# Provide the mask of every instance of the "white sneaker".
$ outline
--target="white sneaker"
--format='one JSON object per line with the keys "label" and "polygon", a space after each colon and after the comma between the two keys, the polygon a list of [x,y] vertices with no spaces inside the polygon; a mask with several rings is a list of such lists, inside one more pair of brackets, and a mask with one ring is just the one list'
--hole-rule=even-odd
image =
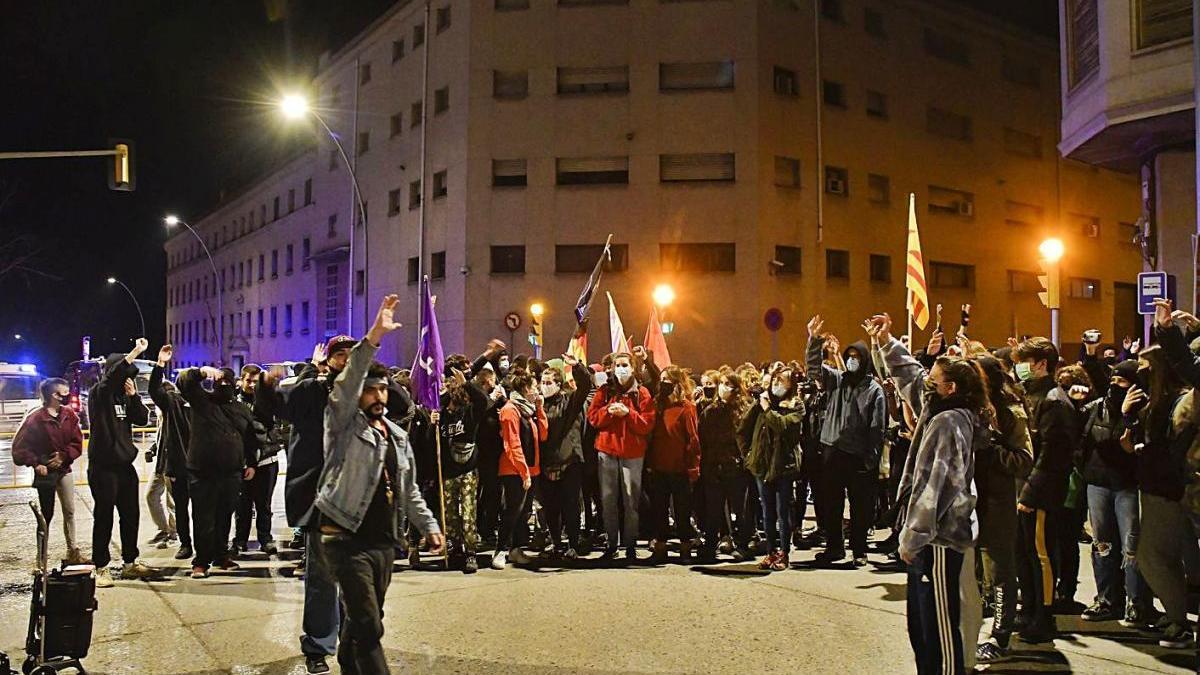
{"label": "white sneaker", "polygon": [[110,571],[106,566],[97,570],[95,584],[97,588],[112,588],[115,584],[112,578]]}
{"label": "white sneaker", "polygon": [[494,555],[491,562],[491,568],[497,570],[504,570],[507,562],[507,554],[502,551],[497,551]]}
{"label": "white sneaker", "polygon": [[521,565],[531,564],[532,560],[521,548],[512,548],[508,555],[509,560],[514,564]]}

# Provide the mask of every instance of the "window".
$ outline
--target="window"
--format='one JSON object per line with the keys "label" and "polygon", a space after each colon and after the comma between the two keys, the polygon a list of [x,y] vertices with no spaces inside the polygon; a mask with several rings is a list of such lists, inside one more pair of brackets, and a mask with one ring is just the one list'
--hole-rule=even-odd
{"label": "window", "polygon": [[354,280],[354,292],[356,296],[361,296],[364,294],[366,281],[365,270],[356,270]]}
{"label": "window", "polygon": [[402,134],[402,113],[398,112],[390,116],[389,121],[389,128],[390,138],[393,138]]}
{"label": "window", "polygon": [[266,224],[266,204],[262,204],[260,207],[260,226]]}
{"label": "window", "polygon": [[312,179],[309,178],[305,180],[303,191],[304,206],[313,204]]}
{"label": "window", "polygon": [[731,153],[698,153],[690,154],[660,155],[660,181],[665,182],[721,181],[735,181],[735,155]]}
{"label": "window", "polygon": [[882,13],[878,10],[873,8],[868,7],[864,9],[864,31],[868,34],[878,38],[886,38],[887,34]]}
{"label": "window", "polygon": [[270,306],[270,336],[274,338],[277,334],[278,324],[278,317],[277,306]]}
{"label": "window", "polygon": [[1004,148],[1006,153],[1033,158],[1042,158],[1042,144],[1041,137],[1006,127],[1004,131]]}
{"label": "window", "polygon": [[397,215],[400,211],[402,196],[402,191],[399,187],[388,192],[388,215],[391,216]]}
{"label": "window", "polygon": [[418,101],[411,104],[410,115],[410,125],[414,128],[422,124],[423,119],[423,108],[422,101]]}
{"label": "window", "polygon": [[311,323],[310,322],[310,301],[302,301],[301,306],[300,318],[301,324],[301,335],[308,335],[310,332]]}
{"label": "window", "polygon": [[407,261],[407,282],[410,284],[414,284],[418,282],[420,273],[419,258],[417,257],[410,257]]}
{"label": "window", "polygon": [[968,289],[974,287],[974,266],[960,264],[940,262],[930,262],[931,282],[933,287],[942,288],[953,288]]}
{"label": "window", "polygon": [[392,62],[394,63],[402,59],[405,55],[405,43],[404,39],[394,40],[392,44]]}
{"label": "window", "polygon": [[271,262],[271,278],[275,280],[278,276],[278,271],[279,253],[277,249],[272,251]]}
{"label": "window", "polygon": [[800,246],[776,245],[775,248],[774,258],[771,262],[772,272],[777,275],[801,275],[802,271],[802,251]]}
{"label": "window", "polygon": [[774,185],[780,187],[798,188],[801,187],[801,169],[800,160],[796,158],[776,156],[774,157],[775,172]]}
{"label": "window", "polygon": [[239,261],[238,266],[237,283],[237,287],[244,287],[245,283],[245,261]]}
{"label": "window", "polygon": [[409,189],[409,209],[412,210],[417,208],[421,205],[422,197],[422,193],[421,180],[410,182]]}
{"label": "window", "polygon": [[359,86],[368,84],[371,79],[371,64],[368,62],[360,65],[359,70]]}
{"label": "window", "polygon": [[1134,30],[1136,37],[1136,49],[1142,49],[1183,39],[1192,35],[1192,2],[1188,0],[1136,0],[1132,3],[1134,15]]}
{"label": "window", "polygon": [[1073,277],[1069,279],[1068,297],[1076,299],[1100,300],[1100,281],[1095,279]]}
{"label": "window", "polygon": [[826,105],[842,108],[846,108],[847,105],[844,87],[841,83],[824,79],[822,83],[823,101]]}
{"label": "window", "polygon": [[491,274],[525,274],[525,246],[519,245],[497,246],[490,246]]}
{"label": "window", "polygon": [[286,244],[285,267],[285,274],[290,275],[293,273],[294,252],[294,244]]}
{"label": "window", "polygon": [[826,249],[826,278],[848,280],[850,277],[850,261],[849,252],[844,250]]}
{"label": "window", "polygon": [[936,135],[959,140],[968,141],[972,140],[972,118],[936,107],[930,106],[927,110],[927,122],[926,127],[928,132]]}
{"label": "window", "polygon": [[870,202],[878,204],[888,204],[890,201],[890,180],[888,176],[877,174],[868,174],[868,196]]}
{"label": "window", "polygon": [[628,156],[602,157],[558,158],[556,162],[556,185],[567,185],[628,184]]}
{"label": "window", "polygon": [[1097,5],[1098,0],[1065,0],[1064,7],[1066,17],[1067,63],[1069,89],[1074,87],[1098,71],[1099,63],[1099,31]]}
{"label": "window", "polygon": [[888,118],[887,96],[880,92],[872,90],[867,90],[866,95],[866,112],[869,116],[882,119]]}
{"label": "window", "polygon": [[308,270],[311,266],[311,239],[305,236],[302,240],[302,253],[301,257],[302,266],[302,270]]}
{"label": "window", "polygon": [[492,163],[493,187],[523,187],[527,185],[527,161],[523,159],[510,159],[506,160],[494,159]]}
{"label": "window", "polygon": [[730,60],[725,61],[690,63],[660,63],[659,71],[660,81],[660,91],[681,91],[686,90],[733,89],[735,76],[734,62]]}
{"label": "window", "polygon": [[924,47],[926,54],[945,61],[959,65],[969,66],[971,61],[969,46],[964,42],[948,34],[926,28],[924,32]]}
{"label": "window", "polygon": [[526,98],[529,92],[528,71],[505,71],[495,70],[493,74],[493,97],[502,100],[518,100]]}
{"label": "window", "polygon": [[1101,231],[1100,221],[1099,217],[1089,215],[1072,213],[1068,215],[1068,219],[1077,230],[1082,237],[1089,239],[1099,239]]}
{"label": "window", "polygon": [[446,30],[451,26],[451,6],[445,6],[436,10],[436,33],[440,34]]}
{"label": "window", "polygon": [[1008,280],[1009,292],[1016,293],[1035,293],[1040,292],[1041,288],[1037,273],[1032,272],[1013,270],[1007,270]]}
{"label": "window", "polygon": [[822,17],[837,22],[844,22],[844,10],[841,0],[820,0],[820,9]]}
{"label": "window", "polygon": [[327,338],[336,334],[338,327],[337,322],[338,318],[339,298],[340,293],[338,288],[339,266],[335,264],[326,266],[325,282],[324,317],[324,332]]}
{"label": "window", "polygon": [[937,213],[961,216],[972,219],[974,215],[974,197],[973,193],[947,188],[935,186],[929,186],[928,207],[930,213]]}
{"label": "window", "polygon": [[448,110],[450,103],[450,97],[449,86],[435,90],[435,102],[434,111],[435,115],[443,113]]}
{"label": "window", "polygon": [[273,200],[273,220],[278,220],[280,217],[280,196],[275,196]]}
{"label": "window", "polygon": [[414,49],[424,44],[425,40],[425,24],[420,24],[415,26],[414,25],[412,43]]}
{"label": "window", "polygon": [[293,305],[289,303],[284,306],[284,335],[287,337],[291,337],[293,330]]}
{"label": "window", "polygon": [[253,280],[253,258],[245,260],[245,286],[252,286]]}
{"label": "window", "polygon": [[[571,273],[577,273],[590,274],[603,253],[604,245],[555,245],[555,272],[560,274]],[[604,272],[620,272],[628,270],[628,244],[610,244],[609,251],[611,259],[605,259],[603,266]]]}
{"label": "window", "polygon": [[498,11],[509,11],[529,9],[529,0],[495,0],[495,9]]}
{"label": "window", "polygon": [[849,196],[848,170],[839,167],[825,166],[825,193],[842,196]]}
{"label": "window", "polygon": [[797,76],[795,71],[778,66],[774,66],[773,71],[773,85],[775,93],[788,96],[798,96],[799,92]]}
{"label": "window", "polygon": [[736,243],[660,243],[660,266],[663,271],[682,272],[736,272]]}
{"label": "window", "polygon": [[891,259],[889,255],[871,254],[869,260],[870,270],[870,281],[874,283],[891,283]]}
{"label": "window", "polygon": [[433,174],[433,191],[432,196],[434,199],[447,196],[447,170],[443,170]]}
{"label": "window", "polygon": [[1036,62],[1008,54],[1004,54],[1002,58],[1002,76],[1008,81],[1036,89],[1040,87],[1040,76],[1038,66]]}
{"label": "window", "polygon": [[358,132],[357,143],[357,155],[361,156],[368,152],[370,143],[370,136],[369,131]]}
{"label": "window", "polygon": [[264,282],[265,266],[265,254],[260,254],[258,260],[258,282]]}
{"label": "window", "polygon": [[430,274],[431,279],[444,279],[446,274],[446,255],[445,251],[432,253],[431,257]]}
{"label": "window", "polygon": [[558,67],[557,72],[557,94],[579,94],[624,93],[629,91],[629,66],[612,66],[610,67]]}
{"label": "window", "polygon": [[260,307],[257,311],[257,332],[256,330],[257,337],[263,337],[264,329],[264,310]]}
{"label": "window", "polygon": [[1040,206],[1020,202],[1012,200],[1006,200],[1005,205],[1005,220],[1006,224],[1016,226],[1040,226],[1043,221],[1044,209]]}
{"label": "window", "polygon": [[328,216],[327,223],[327,237],[332,238],[336,237],[337,233],[337,214],[335,213]]}
{"label": "window", "polygon": [[287,206],[289,214],[294,212],[295,208],[295,189],[288,189],[288,197]]}

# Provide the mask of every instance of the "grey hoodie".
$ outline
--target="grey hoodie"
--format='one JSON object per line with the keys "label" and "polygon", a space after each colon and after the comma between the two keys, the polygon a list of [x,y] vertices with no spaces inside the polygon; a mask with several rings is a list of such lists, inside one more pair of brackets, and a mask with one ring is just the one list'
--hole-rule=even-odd
{"label": "grey hoodie", "polygon": [[852,345],[862,356],[859,374],[850,374],[824,365],[822,361],[824,342],[823,337],[810,337],[807,351],[807,372],[810,379],[819,380],[828,395],[826,412],[820,436],[820,443],[878,464],[887,425],[886,399],[882,388],[873,377],[870,350],[862,342]]}

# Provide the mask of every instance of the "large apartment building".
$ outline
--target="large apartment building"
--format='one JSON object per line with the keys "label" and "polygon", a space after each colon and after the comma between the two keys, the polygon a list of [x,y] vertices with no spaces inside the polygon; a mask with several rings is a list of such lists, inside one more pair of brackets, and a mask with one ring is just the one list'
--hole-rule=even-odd
{"label": "large apartment building", "polygon": [[[945,304],[948,328],[956,329],[959,304],[973,304],[971,334],[992,343],[1014,334],[1049,333],[1049,315],[1037,300],[1037,245],[1047,235],[1063,238],[1063,341],[1095,326],[1110,335],[1138,331],[1133,282],[1141,264],[1131,236],[1140,207],[1134,177],[1061,159],[1055,147],[1060,124],[1056,42],[953,3],[911,0],[693,0],[436,0],[398,3],[344,47],[322,59],[311,92],[324,119],[350,152],[366,205],[367,227],[357,227],[349,174],[328,136],[314,123],[314,147],[196,222],[225,278],[214,281],[206,259],[186,231],[168,241],[169,331],[185,363],[214,360],[215,288],[224,284],[225,362],[300,359],[326,334],[362,331],[384,292],[401,292],[405,330],[381,355],[390,362],[410,363],[416,343],[418,277],[431,276],[442,337],[448,351],[476,351],[490,337],[510,338],[503,317],[544,305],[546,354],[562,352],[574,329],[574,304],[609,233],[615,246],[602,288],[612,293],[627,330],[641,342],[656,284],[669,283],[676,291],[668,340],[675,361],[697,366],[802,354],[808,316],[820,312],[845,342],[858,338],[862,317],[886,309],[903,324],[907,195],[915,192],[931,302]],[[609,325],[602,295],[591,314],[591,357],[607,352]],[[784,316],[779,333],[768,332],[762,317],[774,307]]]}

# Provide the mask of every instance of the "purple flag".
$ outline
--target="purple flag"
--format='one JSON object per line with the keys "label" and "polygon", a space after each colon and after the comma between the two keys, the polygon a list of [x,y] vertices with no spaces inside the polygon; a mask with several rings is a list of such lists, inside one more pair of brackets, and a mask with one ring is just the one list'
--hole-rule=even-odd
{"label": "purple flag", "polygon": [[423,308],[418,341],[418,348],[412,372],[412,383],[414,395],[418,403],[430,410],[440,410],[440,393],[443,380],[444,360],[442,346],[428,279],[423,280],[424,292],[422,298]]}

